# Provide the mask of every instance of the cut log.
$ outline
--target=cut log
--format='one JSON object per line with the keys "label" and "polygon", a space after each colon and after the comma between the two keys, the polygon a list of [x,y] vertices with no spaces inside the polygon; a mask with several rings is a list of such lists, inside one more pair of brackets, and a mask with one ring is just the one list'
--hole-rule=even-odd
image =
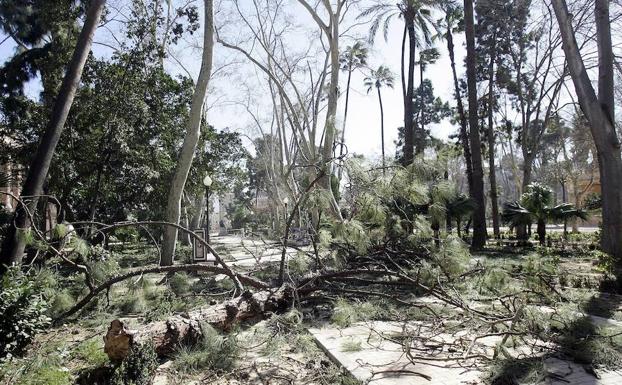
{"label": "cut log", "polygon": [[201,325],[207,323],[219,330],[228,331],[238,322],[254,318],[263,318],[270,314],[283,311],[292,306],[293,290],[291,286],[284,285],[280,288],[271,290],[265,290],[254,293],[246,292],[241,296],[220,304],[198,309],[182,315],[175,315],[164,321],[159,321],[148,324],[137,330],[131,330],[119,319],[113,320],[104,339],[104,351],[114,363],[121,361],[126,357],[133,346],[148,343],[152,343],[158,356],[162,357],[171,355],[180,345],[192,345],[201,339],[202,335]]}

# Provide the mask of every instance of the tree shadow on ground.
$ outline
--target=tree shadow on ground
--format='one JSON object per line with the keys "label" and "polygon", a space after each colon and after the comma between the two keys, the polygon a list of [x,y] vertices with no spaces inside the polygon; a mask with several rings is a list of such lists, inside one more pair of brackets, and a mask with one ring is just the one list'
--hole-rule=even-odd
{"label": "tree shadow on ground", "polygon": [[[608,320],[621,315],[622,295],[601,291],[593,297],[581,308],[585,314],[573,319],[552,324],[553,337],[549,340],[559,347],[555,351],[538,357],[531,357],[508,359],[501,360],[494,365],[489,383],[493,385],[516,385],[524,383],[544,384],[547,379],[553,384],[574,383],[572,378],[567,379],[563,378],[573,372],[572,369],[567,375],[547,371],[545,361],[550,358],[556,358],[576,364],[586,374],[581,376],[581,385],[595,385],[599,383],[599,376],[595,369],[609,370],[622,368],[622,338],[615,339],[607,334],[599,332],[602,327],[617,327]],[[618,290],[617,282],[604,281],[600,289],[609,291]],[[622,321],[618,321],[621,326]]]}

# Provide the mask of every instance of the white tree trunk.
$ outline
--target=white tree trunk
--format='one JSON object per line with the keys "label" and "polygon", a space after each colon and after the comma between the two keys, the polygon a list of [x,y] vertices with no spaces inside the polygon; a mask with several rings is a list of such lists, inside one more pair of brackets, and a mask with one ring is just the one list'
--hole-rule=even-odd
{"label": "white tree trunk", "polygon": [[[201,68],[194,92],[186,133],[169,192],[166,213],[166,221],[178,224],[180,217],[182,195],[199,138],[203,107],[206,94],[211,74],[213,55],[214,37],[213,14],[213,0],[204,0],[205,11],[204,42]],[[169,226],[164,233],[161,262],[162,266],[173,265],[177,235],[177,229]]]}

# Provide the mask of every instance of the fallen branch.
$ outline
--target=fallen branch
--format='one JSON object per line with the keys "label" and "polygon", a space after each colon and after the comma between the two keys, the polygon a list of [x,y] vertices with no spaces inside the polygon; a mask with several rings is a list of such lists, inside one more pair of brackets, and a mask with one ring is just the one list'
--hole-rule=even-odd
{"label": "fallen branch", "polygon": [[[183,264],[185,265],[159,266],[133,269],[110,279],[89,291],[89,293],[71,308],[59,316],[55,321],[56,323],[74,314],[84,307],[96,296],[103,291],[108,289],[113,285],[132,277],[150,273],[170,273],[184,271],[201,271],[228,275],[226,269],[217,266],[200,264]],[[269,289],[269,285],[257,279],[245,275],[237,274],[238,279],[242,282],[257,289]]]}

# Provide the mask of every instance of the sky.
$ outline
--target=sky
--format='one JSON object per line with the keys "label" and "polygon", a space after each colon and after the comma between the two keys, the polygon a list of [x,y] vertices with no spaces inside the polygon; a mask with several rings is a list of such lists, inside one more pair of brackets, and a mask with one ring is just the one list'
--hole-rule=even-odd
{"label": "sky", "polygon": [[[373,157],[380,157],[380,112],[376,93],[367,94],[363,82],[369,70],[354,72],[352,76],[345,140],[350,153],[360,153]],[[387,157],[395,154],[394,142],[397,138],[397,128],[403,125],[403,106],[399,76],[402,23],[401,19],[394,19],[386,42],[380,33],[370,51],[369,68],[377,68],[380,64],[388,67],[395,73],[395,89],[382,88],[385,122],[385,142]],[[207,113],[207,120],[218,129],[228,127],[251,137],[256,133],[252,128],[252,118],[237,103],[245,97],[234,85],[240,80],[225,67],[213,80],[206,104],[210,107]],[[174,49],[176,58],[183,64],[184,70],[175,60],[169,59],[166,64],[168,72],[186,75],[186,69],[196,79],[201,62],[200,46],[202,35],[202,28],[192,37]],[[453,84],[449,58],[443,41],[436,45],[442,55],[437,63],[428,66],[425,77],[431,80],[437,96],[453,105]],[[112,34],[115,28],[111,22],[104,28],[99,28],[94,39],[93,53],[102,58],[108,56],[113,52],[105,45],[116,45]],[[286,7],[289,17],[304,28],[311,30],[315,28],[305,9],[295,0],[287,0]],[[229,50],[217,44],[215,48],[215,69],[235,59],[239,62],[240,58],[234,58]],[[433,135],[444,140],[457,129],[446,120],[440,124],[429,126]],[[455,37],[457,69],[460,77],[464,70],[462,65],[465,54],[463,34],[459,34]],[[349,32],[340,43],[342,50],[353,42],[353,38],[367,39],[367,26],[362,26]],[[0,45],[0,61],[4,62],[14,54],[15,45],[10,38]],[[110,16],[121,19],[119,15],[126,12],[123,8],[123,0],[110,0]],[[41,88],[36,78],[27,85],[26,92],[32,99],[37,99]],[[339,99],[338,127],[341,127],[345,102],[345,91]],[[254,71],[250,63],[238,63],[236,69],[243,68],[250,73]],[[218,18],[226,10],[216,9],[216,24],[221,20],[227,21],[226,17]],[[346,74],[342,72],[340,76],[341,87],[345,87]],[[202,3],[195,0],[200,9],[199,13],[202,25]],[[301,36],[292,35],[294,47]],[[353,8],[351,15],[356,16],[359,11]],[[415,84],[420,80],[416,69]],[[0,34],[0,42],[6,37]]]}

